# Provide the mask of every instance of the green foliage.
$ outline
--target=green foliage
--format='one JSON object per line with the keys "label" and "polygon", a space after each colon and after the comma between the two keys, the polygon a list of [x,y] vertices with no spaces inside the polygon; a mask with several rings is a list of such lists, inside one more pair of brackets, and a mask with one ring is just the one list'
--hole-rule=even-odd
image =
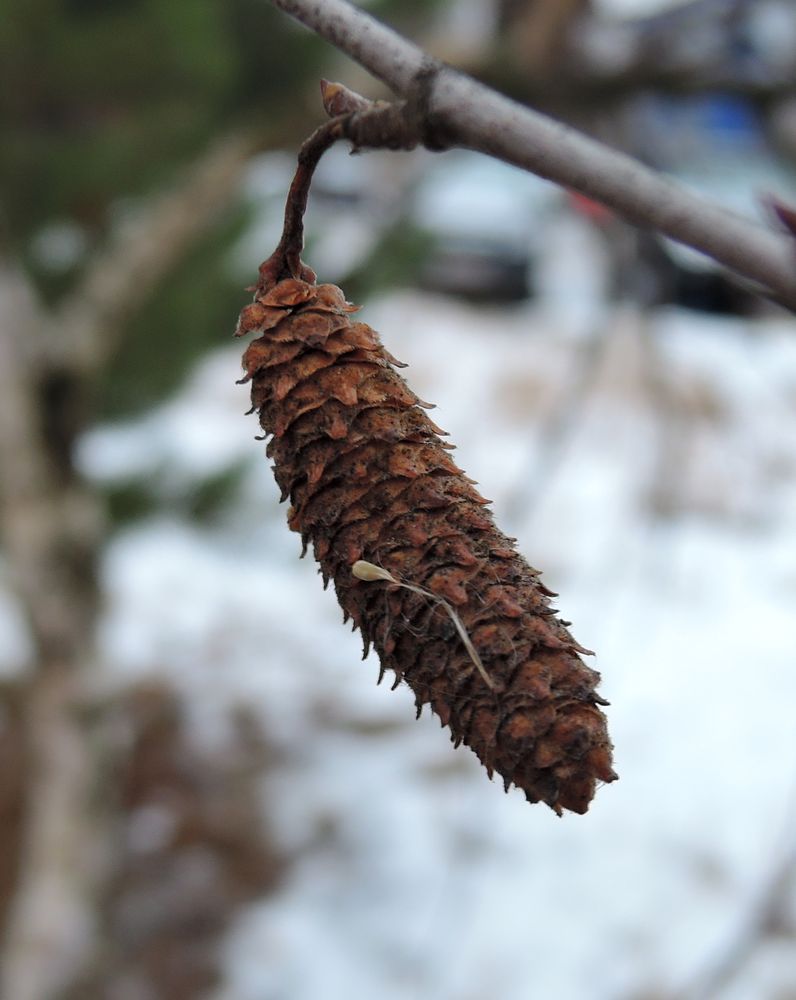
{"label": "green foliage", "polygon": [[161,180],[172,164],[196,149],[210,133],[235,83],[236,57],[225,25],[224,5],[214,0],[200,2],[144,0],[98,4],[87,0],[0,0],[0,187],[4,193],[6,222],[15,240],[23,241],[48,218],[71,217],[94,229],[102,224],[110,201],[121,194],[138,193]]}
{"label": "green foliage", "polygon": [[[34,232],[51,219],[76,219],[91,232],[101,232],[113,199],[142,193],[165,178],[231,120],[254,114],[306,131],[304,96],[310,81],[330,72],[338,57],[329,45],[262,0],[51,0],[0,0],[0,185],[4,223],[14,244],[23,248]],[[441,0],[377,0],[373,12],[403,25],[424,22]]]}
{"label": "green foliage", "polygon": [[238,73],[234,97],[237,107],[252,108],[269,117],[287,115],[295,119],[300,133],[307,130],[301,119],[307,114],[301,99],[302,92],[308,84],[324,75],[319,68],[330,59],[329,45],[313,33],[307,31],[264,0],[236,0],[229,5],[228,20],[238,60]]}
{"label": "green foliage", "polygon": [[183,501],[188,514],[192,520],[202,523],[211,523],[217,520],[232,504],[238,495],[249,467],[249,462],[239,461],[226,468],[201,480],[185,493]]}
{"label": "green foliage", "polygon": [[[339,59],[333,48],[261,0],[0,0],[0,229],[36,281],[46,301],[55,302],[75,284],[83,263],[79,257],[49,271],[37,253],[37,236],[50,224],[76,224],[90,254],[101,253],[115,205],[125,197],[142,197],[166,183],[220,132],[253,117],[295,142],[320,120],[320,107],[307,99],[320,75],[333,75]],[[121,418],[159,401],[176,388],[193,361],[207,348],[221,344],[246,295],[225,268],[229,247],[245,220],[238,216],[207,237],[142,306],[97,396],[100,418]],[[375,285],[400,280],[411,268],[417,235],[399,230],[385,244]],[[373,12],[406,27],[407,19],[421,23],[439,0],[378,0]],[[365,274],[354,281],[364,290]]]}
{"label": "green foliage", "polygon": [[362,265],[345,277],[343,282],[348,297],[353,301],[363,301],[377,290],[404,285],[416,284],[422,267],[433,247],[435,237],[407,221],[399,220],[385,232]]}
{"label": "green foliage", "polygon": [[165,511],[205,524],[212,524],[231,507],[239,493],[249,466],[248,462],[238,461],[197,481],[176,486],[168,483],[167,471],[144,478],[137,477],[119,481],[105,487],[103,491],[107,513],[112,524],[117,528]]}
{"label": "green foliage", "polygon": [[231,242],[238,237],[245,222],[245,213],[239,212],[236,217],[214,231],[196,245],[138,312],[99,389],[98,408],[100,418],[117,419],[125,417],[157,403],[177,389],[194,362],[208,349],[225,344],[224,331],[232,335],[232,324],[247,296],[239,281],[235,280],[224,265]]}
{"label": "green foliage", "polygon": [[105,510],[112,526],[120,527],[154,515],[162,506],[162,497],[154,490],[150,479],[131,478],[114,483],[101,489],[105,503]]}
{"label": "green foliage", "polygon": [[[273,108],[281,106],[291,109],[292,116],[299,119],[299,131],[305,131],[311,123],[300,123],[308,111],[300,99],[308,84],[314,84],[322,76],[330,76],[332,67],[346,60],[329,43],[299,25],[265,0],[235,0],[229,7],[229,19],[240,64],[235,100],[247,106],[254,102],[265,112],[273,113]],[[434,10],[450,0],[379,0],[368,5],[370,12],[412,34],[420,32]]]}

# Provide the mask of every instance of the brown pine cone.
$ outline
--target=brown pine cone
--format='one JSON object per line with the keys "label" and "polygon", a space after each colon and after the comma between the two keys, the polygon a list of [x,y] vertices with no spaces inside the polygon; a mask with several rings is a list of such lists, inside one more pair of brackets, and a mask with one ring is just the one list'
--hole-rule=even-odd
{"label": "brown pine cone", "polygon": [[[454,462],[422,404],[398,373],[374,330],[350,316],[356,309],[333,284],[316,285],[308,268],[304,280],[289,278],[273,283],[264,270],[254,303],[243,309],[237,332],[261,334],[246,348],[243,364],[263,431],[272,437],[267,449],[283,499],[290,498],[289,525],[312,545],[326,584],[332,578],[342,609],[362,632],[366,652],[372,642],[381,657],[381,677],[388,668],[414,689],[418,713],[427,702],[451,731],[454,742],[469,745],[490,773],[501,773],[506,788],[515,783],[531,802],[544,801],[555,811],[586,812],[598,781],[612,782],[611,746],[595,689],[600,675],[585,665],[578,654],[585,653],[556,616],[539,576],[495,525],[485,501]],[[351,572],[361,559],[384,569],[380,576],[362,580]]]}

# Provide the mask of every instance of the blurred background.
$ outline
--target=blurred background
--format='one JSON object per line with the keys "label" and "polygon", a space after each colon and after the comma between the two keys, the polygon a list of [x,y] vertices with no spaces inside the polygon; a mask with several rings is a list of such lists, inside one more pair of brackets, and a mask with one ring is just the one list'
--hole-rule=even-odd
{"label": "blurred background", "polygon": [[[274,249],[298,143],[322,120],[317,79],[338,79],[372,97],[387,95],[356,66],[260,0],[5,0],[0,5],[0,989],[3,1000],[529,1000],[795,1000],[796,981],[796,324],[692,253],[625,225],[600,206],[501,164],[465,152],[357,155],[335,148],[322,163],[309,203],[307,262],[357,302],[459,447],[457,460],[493,500],[497,519],[553,588],[578,640],[597,651],[621,781],[600,791],[588,815],[561,818],[500,787],[426,715],[416,723],[409,691],[376,686],[377,664],[341,624],[339,609],[288,527],[240,377],[240,345],[228,339],[260,262]],[[438,56],[637,157],[750,218],[764,219],[763,195],[796,201],[796,5],[786,0],[382,0],[366,5]]]}

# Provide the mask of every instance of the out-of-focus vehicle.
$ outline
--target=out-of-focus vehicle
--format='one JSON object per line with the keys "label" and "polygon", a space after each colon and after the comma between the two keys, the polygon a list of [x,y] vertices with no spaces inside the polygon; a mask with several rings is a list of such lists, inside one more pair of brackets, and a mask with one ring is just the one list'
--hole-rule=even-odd
{"label": "out-of-focus vehicle", "polygon": [[[796,202],[796,169],[773,150],[766,140],[762,120],[751,101],[727,94],[695,98],[657,98],[648,100],[643,110],[645,145],[653,162],[687,187],[725,206],[727,210],[754,220],[765,221],[765,198],[772,195],[788,203]],[[710,259],[659,235],[656,240],[662,251],[660,263],[663,299],[682,306],[708,312],[744,314],[756,308],[756,297],[738,282],[726,277]]]}
{"label": "out-of-focus vehicle", "polygon": [[525,299],[534,292],[534,256],[539,251],[542,226],[538,225],[561,197],[553,185],[518,169],[477,154],[453,151],[428,172],[416,190],[412,212],[413,222],[432,236],[432,248],[421,270],[420,281],[423,286],[477,300],[510,301]]}
{"label": "out-of-focus vehicle", "polygon": [[767,90],[796,78],[796,19],[792,0],[594,0],[595,17],[585,22],[578,38],[579,57],[589,71],[616,75],[642,68],[644,73],[663,80],[676,79],[683,85],[703,84],[717,87]]}

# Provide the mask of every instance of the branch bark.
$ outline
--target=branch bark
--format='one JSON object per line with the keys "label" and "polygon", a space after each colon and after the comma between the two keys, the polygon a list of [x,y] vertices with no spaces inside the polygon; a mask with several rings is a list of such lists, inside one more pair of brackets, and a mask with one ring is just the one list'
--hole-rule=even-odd
{"label": "branch bark", "polygon": [[780,234],[696,195],[637,161],[509,99],[453,69],[435,61],[415,45],[345,0],[270,0],[277,6],[342,50],[401,96],[411,96],[422,78],[428,122],[454,144],[480,151],[577,191],[604,204],[635,225],[660,232],[703,253],[756,286],[761,293],[796,311],[796,245],[790,235]]}

